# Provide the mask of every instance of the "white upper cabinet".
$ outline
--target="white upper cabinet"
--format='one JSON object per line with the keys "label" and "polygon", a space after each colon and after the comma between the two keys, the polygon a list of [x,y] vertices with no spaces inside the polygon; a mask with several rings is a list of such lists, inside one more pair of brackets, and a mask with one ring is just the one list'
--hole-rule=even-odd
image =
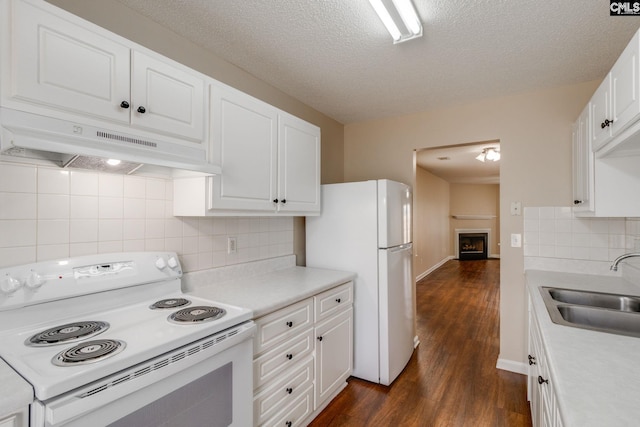
{"label": "white upper cabinet", "polygon": [[121,102],[130,102],[130,50],[127,46],[98,34],[94,31],[73,23],[33,4],[17,1],[11,3],[12,8],[11,67],[11,97],[21,100],[79,114],[92,116],[125,124],[129,122],[129,111],[120,107]]}
{"label": "white upper cabinet", "polygon": [[593,212],[594,208],[594,154],[591,149],[590,128],[590,122],[589,118],[590,106],[587,105],[575,123],[573,129],[573,203],[575,212]]}
{"label": "white upper cabinet", "polygon": [[289,114],[281,112],[279,116],[278,157],[278,210],[284,212],[320,212],[320,132],[319,128]]}
{"label": "white upper cabinet", "polygon": [[167,58],[137,46],[120,37],[43,2],[17,0],[10,3],[10,17],[5,34],[11,45],[2,57],[9,60],[2,73],[9,78],[3,82],[3,105],[21,110],[63,119],[81,121],[85,118],[106,122],[165,135],[200,144],[205,143],[205,81],[204,76]]}
{"label": "white upper cabinet", "polygon": [[593,150],[598,150],[614,139],[640,118],[640,78],[639,73],[640,31],[633,37],[591,99],[592,126],[591,126]]}
{"label": "white upper cabinet", "polygon": [[170,64],[163,58],[162,60],[133,50],[132,55],[131,93],[131,125],[137,127],[155,131],[159,131],[200,142],[204,138],[205,105],[204,101],[205,87],[204,79],[198,75],[184,70]]}
{"label": "white upper cabinet", "polygon": [[236,90],[220,85],[211,85],[212,162],[222,166],[224,174],[213,178],[211,209],[252,210],[273,211],[276,205],[274,201],[277,197],[278,112],[276,108]]}
{"label": "white upper cabinet", "polygon": [[211,162],[222,166],[223,174],[213,177],[183,178],[174,180],[174,216],[237,215],[318,215],[320,211],[320,131],[318,127],[230,87],[218,83],[211,85]]}

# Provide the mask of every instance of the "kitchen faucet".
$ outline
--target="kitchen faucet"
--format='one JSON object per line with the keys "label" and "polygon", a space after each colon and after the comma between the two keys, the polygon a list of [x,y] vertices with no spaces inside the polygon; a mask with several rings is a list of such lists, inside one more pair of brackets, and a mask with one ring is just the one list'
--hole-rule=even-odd
{"label": "kitchen faucet", "polygon": [[612,264],[610,268],[610,270],[615,271],[617,271],[619,262],[627,258],[632,257],[640,257],[640,253],[628,253],[620,256],[615,259]]}

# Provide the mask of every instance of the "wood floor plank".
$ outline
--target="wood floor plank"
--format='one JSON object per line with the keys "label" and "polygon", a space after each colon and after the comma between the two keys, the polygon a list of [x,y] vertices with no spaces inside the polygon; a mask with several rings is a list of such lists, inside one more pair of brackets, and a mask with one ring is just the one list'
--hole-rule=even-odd
{"label": "wood floor plank", "polygon": [[389,388],[351,377],[347,386],[309,426],[314,427],[406,426],[411,427],[483,427],[531,427],[529,407],[526,397],[526,376],[499,370],[495,366],[499,351],[499,260],[493,260],[449,261],[417,284],[417,332],[421,342],[404,371]]}

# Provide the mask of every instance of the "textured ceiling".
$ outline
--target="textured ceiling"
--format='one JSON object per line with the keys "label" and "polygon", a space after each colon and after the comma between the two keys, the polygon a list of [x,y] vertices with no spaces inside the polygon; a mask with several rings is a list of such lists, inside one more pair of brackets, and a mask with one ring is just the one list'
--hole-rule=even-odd
{"label": "textured ceiling", "polygon": [[420,150],[416,152],[416,164],[426,170],[448,182],[453,183],[494,184],[499,184],[500,176],[500,161],[495,162],[491,161],[481,162],[475,158],[486,148],[493,147],[499,149],[501,144],[497,141],[487,141],[480,143],[466,144],[455,146],[440,147]]}
{"label": "textured ceiling", "polygon": [[395,46],[367,0],[117,0],[292,96],[344,124],[411,113],[495,96],[599,79],[606,73],[640,24],[639,17],[610,17],[607,0],[574,0],[552,1],[524,0],[413,0],[424,25],[424,37]]}

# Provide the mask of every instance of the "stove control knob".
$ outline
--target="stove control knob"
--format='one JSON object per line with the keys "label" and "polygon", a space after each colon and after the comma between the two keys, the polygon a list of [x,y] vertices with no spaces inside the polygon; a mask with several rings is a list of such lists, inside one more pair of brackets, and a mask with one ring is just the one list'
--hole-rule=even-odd
{"label": "stove control knob", "polygon": [[179,266],[178,262],[175,257],[174,258],[173,256],[169,258],[167,262],[169,267],[174,270],[175,269]]}
{"label": "stove control knob", "polygon": [[4,294],[8,295],[13,293],[18,290],[21,286],[20,281],[10,276],[7,276],[0,281],[0,291]]}
{"label": "stove control knob", "polygon": [[35,271],[31,271],[27,278],[25,283],[28,288],[34,290],[38,288],[44,284],[45,283],[45,279],[39,274]]}
{"label": "stove control knob", "polygon": [[158,258],[155,263],[155,266],[160,270],[162,270],[167,267],[165,266],[167,265],[164,259],[162,258]]}

